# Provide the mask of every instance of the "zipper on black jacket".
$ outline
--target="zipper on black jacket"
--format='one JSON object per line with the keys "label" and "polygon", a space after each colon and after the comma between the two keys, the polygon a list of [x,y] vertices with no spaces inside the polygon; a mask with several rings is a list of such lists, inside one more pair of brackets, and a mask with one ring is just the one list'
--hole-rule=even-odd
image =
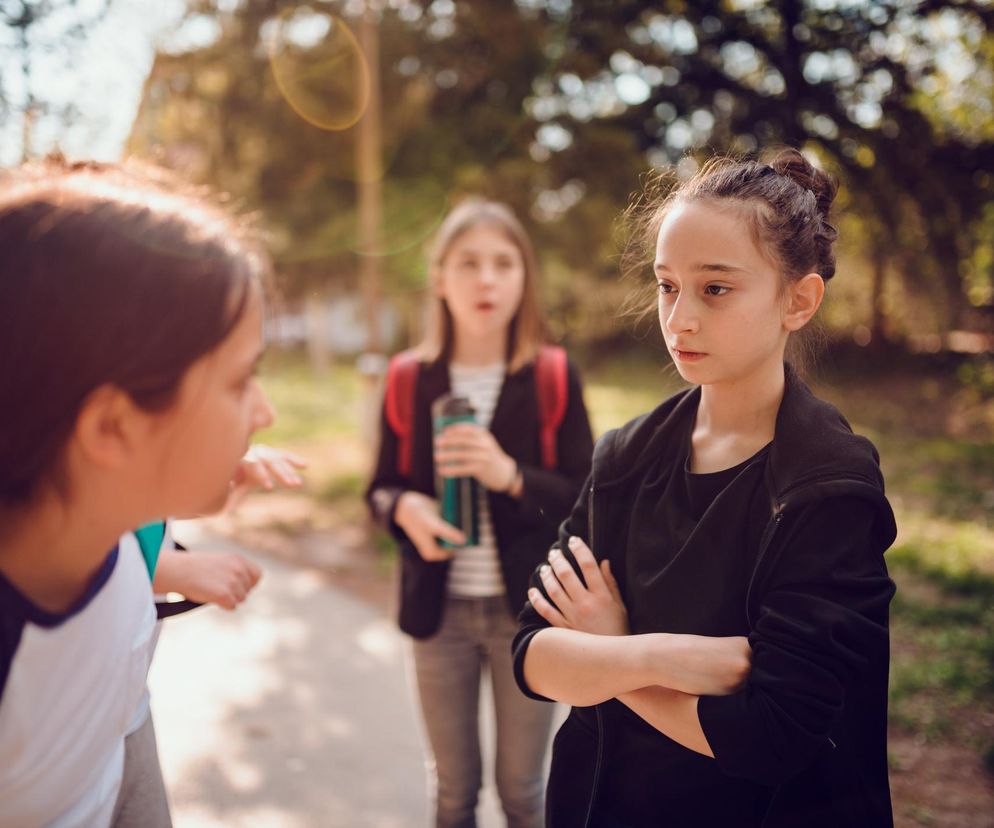
{"label": "zipper on black jacket", "polygon": [[752,590],[763,560],[767,553],[777,529],[782,521],[785,507],[784,503],[777,503],[772,519],[768,524],[760,541],[758,557],[752,571],[746,592],[746,604],[745,609],[747,622],[752,625],[750,605]]}
{"label": "zipper on black jacket", "polygon": [[588,493],[588,539],[589,547],[593,552],[594,548],[594,484],[592,480]]}
{"label": "zipper on black jacket", "polygon": [[604,739],[603,728],[604,726],[601,705],[596,705],[595,711],[597,726],[597,749],[595,766],[586,816],[585,816],[583,828],[591,828],[591,824],[600,772],[603,760]]}
{"label": "zipper on black jacket", "polygon": [[[597,747],[595,764],[586,814],[584,819],[583,828],[590,828],[603,759],[604,739],[604,727],[602,709],[599,703],[595,708],[597,731]],[[588,495],[588,543],[592,553],[595,549],[594,528],[594,484],[592,477]]]}

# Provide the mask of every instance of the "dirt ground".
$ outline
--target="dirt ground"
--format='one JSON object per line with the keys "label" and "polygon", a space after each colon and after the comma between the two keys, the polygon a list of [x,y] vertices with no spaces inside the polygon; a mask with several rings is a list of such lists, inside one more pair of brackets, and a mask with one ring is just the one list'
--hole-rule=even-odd
{"label": "dirt ground", "polygon": [[[320,569],[330,581],[391,616],[394,611],[394,571],[389,557],[377,551],[366,522],[299,495],[270,494],[250,497],[234,515],[210,520],[210,529],[231,537],[247,547],[286,562],[302,564]],[[924,741],[915,735],[892,730],[890,735],[891,779],[896,828],[994,828],[994,777],[984,767],[975,747],[944,741]]]}

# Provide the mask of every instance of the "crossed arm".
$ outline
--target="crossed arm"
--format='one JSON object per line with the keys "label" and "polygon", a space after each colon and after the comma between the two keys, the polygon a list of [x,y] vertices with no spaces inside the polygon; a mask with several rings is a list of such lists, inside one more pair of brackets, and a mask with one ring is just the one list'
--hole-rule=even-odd
{"label": "crossed arm", "polygon": [[524,659],[524,679],[533,692],[577,706],[590,706],[615,697],[652,726],[689,749],[714,757],[696,714],[699,696],[731,694],[744,683],[750,667],[750,649],[745,637],[714,637],[661,633],[631,635],[621,594],[606,559],[599,566],[589,548],[575,536],[568,543],[582,575],[582,580],[559,549],[554,548],[539,573],[548,601],[536,587],[529,590],[528,598],[535,611],[552,626],[532,635]]}

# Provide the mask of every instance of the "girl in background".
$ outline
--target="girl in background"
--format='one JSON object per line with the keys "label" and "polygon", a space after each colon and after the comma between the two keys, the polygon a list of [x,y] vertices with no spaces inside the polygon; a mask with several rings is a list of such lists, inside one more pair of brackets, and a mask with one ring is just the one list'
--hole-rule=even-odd
{"label": "girl in background", "polygon": [[[496,713],[496,785],[509,827],[536,828],[543,825],[543,767],[553,708],[525,698],[514,684],[510,655],[516,615],[524,603],[528,577],[547,549],[589,471],[592,440],[579,377],[571,365],[564,373],[565,413],[555,433],[555,466],[543,465],[536,365],[543,352],[545,329],[539,302],[537,262],[525,230],[506,205],[475,200],[458,205],[442,223],[431,250],[429,264],[431,318],[424,342],[400,360],[417,360],[409,444],[394,431],[385,406],[377,467],[367,495],[373,515],[398,540],[401,556],[400,627],[413,637],[413,661],[419,700],[430,751],[429,770],[434,784],[435,824],[441,828],[473,826],[482,777],[478,722],[481,676],[488,674]],[[436,477],[474,477],[479,485],[480,543],[464,547],[465,536],[439,516]],[[467,398],[476,412],[476,422],[450,425],[433,440],[431,404],[448,391]],[[397,462],[404,450],[410,451],[409,462]]]}
{"label": "girl in background", "polygon": [[536,575],[515,647],[516,676],[525,692],[575,705],[555,741],[548,796],[551,828],[682,826],[891,826],[886,747],[888,606],[894,590],[882,556],[896,535],[874,446],[854,433],[836,408],[814,397],[784,357],[786,343],[811,320],[835,271],[835,230],[827,219],[836,185],[795,150],[785,150],[768,163],[716,160],[666,198],[647,205],[661,330],[680,375],[695,386],[598,441],[588,488],[560,532],[560,540]]}
{"label": "girl in background", "polygon": [[[0,538],[0,823],[9,825],[109,826],[122,777],[125,737],[144,690],[155,619],[149,573],[131,529],[166,515],[190,516],[218,510],[224,503],[253,431],[271,424],[273,411],[253,376],[262,353],[262,281],[268,269],[265,258],[236,222],[156,171],[92,164],[71,165],[56,159],[7,172],[0,180],[0,348]],[[146,826],[169,825],[168,808],[148,807]]]}

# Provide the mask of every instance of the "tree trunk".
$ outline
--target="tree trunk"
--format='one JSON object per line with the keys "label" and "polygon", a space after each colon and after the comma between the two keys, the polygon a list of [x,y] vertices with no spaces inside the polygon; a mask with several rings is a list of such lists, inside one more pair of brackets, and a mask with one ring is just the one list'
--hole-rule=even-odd
{"label": "tree trunk", "polygon": [[887,256],[880,245],[874,247],[872,258],[873,270],[871,288],[871,322],[870,327],[871,341],[875,346],[883,344],[887,338],[885,327],[886,319],[883,308],[883,292],[886,272]]}

